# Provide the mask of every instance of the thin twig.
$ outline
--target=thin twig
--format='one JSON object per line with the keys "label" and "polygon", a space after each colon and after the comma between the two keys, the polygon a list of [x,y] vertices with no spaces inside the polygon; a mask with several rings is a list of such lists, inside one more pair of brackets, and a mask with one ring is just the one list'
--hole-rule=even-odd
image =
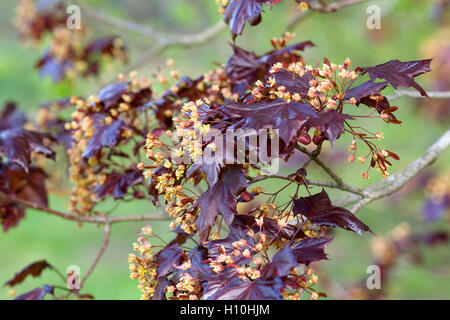
{"label": "thin twig", "polygon": [[92,19],[102,23],[107,24],[116,28],[130,31],[138,33],[144,36],[153,38],[158,39],[162,39],[166,37],[166,34],[147,25],[140,24],[135,22],[110,16],[106,14],[101,10],[97,8],[93,8],[87,4],[81,1],[77,0],[73,0],[74,3],[80,7],[82,14]]}
{"label": "thin twig", "polygon": [[310,8],[311,10],[320,12],[327,13],[335,12],[345,7],[357,4],[368,1],[369,0],[342,0],[344,1],[336,2],[332,3],[327,5],[327,4],[322,3],[317,5],[311,5]]}
{"label": "thin twig", "polygon": [[[295,179],[295,175],[270,174],[272,175],[263,175],[249,178],[249,183],[252,184],[263,181],[269,179],[281,179],[290,181],[294,182],[298,182]],[[341,186],[335,182],[327,181],[311,180],[307,179],[306,182],[309,185],[319,186],[324,187],[342,190]],[[344,190],[352,193],[354,192],[350,190],[349,190]],[[360,190],[356,194],[360,195]]]}
{"label": "thin twig", "polygon": [[318,11],[316,12],[327,13],[335,12],[345,7],[368,1],[366,0],[343,0],[345,1],[335,2],[328,5],[323,3],[311,4],[309,6],[309,10],[304,11],[300,12],[291,19],[288,23],[285,31],[292,31],[297,25],[299,23],[309,16],[311,12]]}
{"label": "thin twig", "polygon": [[40,205],[33,202],[2,193],[0,193],[0,199],[13,202],[28,208],[34,209],[53,215],[60,217],[64,219],[73,221],[90,223],[105,224],[107,221],[111,224],[119,222],[131,222],[151,220],[167,220],[171,218],[163,215],[151,214],[147,214],[124,216],[85,216],[73,214],[68,213],[52,209],[45,206]]}
{"label": "thin twig", "polygon": [[[402,97],[421,98],[428,98],[424,96],[423,96],[418,92],[414,91],[398,90],[396,90],[395,94],[392,95],[387,97],[388,100],[392,100],[397,99]],[[450,98],[450,91],[438,91],[436,92],[427,92],[427,93],[430,98],[445,99]]]}
{"label": "thin twig", "polygon": [[442,152],[450,146],[450,128],[432,145],[428,148],[424,154],[402,170],[398,171],[379,182],[365,189],[366,196],[362,196],[353,194],[335,201],[334,204],[340,206],[347,206],[356,202],[351,211],[355,213],[364,206],[375,200],[388,196],[398,191],[425,168],[434,162]]}
{"label": "thin twig", "polygon": [[304,147],[298,144],[297,143],[296,148],[297,149],[307,155],[329,175],[337,184],[341,190],[345,191],[362,196],[364,195],[364,191],[356,187],[349,185],[342,180],[333,170],[326,165],[319,159],[316,157]]}
{"label": "thin twig", "polygon": [[83,278],[81,282],[80,288],[82,288],[87,279],[91,274],[94,270],[102,257],[109,243],[111,231],[111,224],[108,220],[105,222],[104,229],[104,237],[102,245],[93,263]]}
{"label": "thin twig", "polygon": [[[152,60],[167,48],[180,46],[186,48],[204,44],[213,39],[224,30],[225,30],[226,24],[221,20],[215,24],[197,33],[189,34],[172,34],[161,32],[149,26],[140,24],[135,22],[117,18],[110,17],[97,8],[95,9],[80,1],[76,1],[84,14],[94,20],[111,25],[117,28],[126,30],[138,33],[144,36],[154,38],[156,41],[149,49],[142,54],[139,60],[126,69],[123,73],[126,74],[134,70],[142,67]],[[107,83],[111,83],[115,79]]]}
{"label": "thin twig", "polygon": [[154,45],[146,51],[140,56],[139,60],[134,63],[126,69],[123,73],[126,74],[137,69],[141,68],[151,61],[161,53],[165,50],[170,47],[182,47],[187,48],[204,44],[218,35],[221,31],[225,29],[226,24],[222,21],[219,22],[203,31],[196,34],[184,35],[179,35],[175,37],[169,37],[165,39],[159,40],[158,43]]}

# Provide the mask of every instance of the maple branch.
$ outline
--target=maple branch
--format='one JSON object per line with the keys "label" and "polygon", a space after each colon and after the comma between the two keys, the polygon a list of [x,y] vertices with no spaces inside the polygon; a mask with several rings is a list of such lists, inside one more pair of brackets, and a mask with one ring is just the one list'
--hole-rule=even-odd
{"label": "maple branch", "polygon": [[4,201],[10,201],[28,208],[34,209],[43,212],[53,215],[57,216],[64,219],[73,221],[91,223],[103,224],[107,223],[107,222],[111,224],[121,222],[133,222],[151,220],[167,220],[171,218],[163,215],[151,214],[147,214],[124,216],[85,216],[67,213],[49,208],[30,201],[18,198],[4,193],[0,193],[0,199]]}
{"label": "maple branch", "polygon": [[111,224],[107,219],[104,226],[104,237],[102,245],[93,263],[83,278],[80,285],[80,290],[84,285],[84,284],[89,276],[90,276],[98,264],[102,257],[109,243],[111,232]]}
{"label": "maple branch", "polygon": [[323,163],[323,162],[310,152],[304,147],[298,144],[294,147],[303,153],[309,156],[309,158],[322,168],[336,183],[338,189],[362,196],[366,196],[365,191],[359,188],[350,185],[344,182],[333,170]]}
{"label": "maple branch", "polygon": [[290,31],[294,29],[298,23],[308,16],[312,12],[330,13],[338,11],[343,8],[349,6],[365,2],[368,0],[343,0],[343,1],[331,3],[332,4],[327,4],[322,1],[318,3],[314,4],[309,4],[309,10],[300,12],[291,19],[286,27],[285,31]]}
{"label": "maple branch", "polygon": [[174,47],[178,46],[186,48],[204,44],[213,39],[226,28],[226,24],[221,20],[215,24],[197,33],[191,34],[171,34],[162,32],[149,26],[118,18],[111,17],[99,10],[95,9],[84,3],[78,0],[74,2],[81,7],[82,12],[92,19],[112,26],[118,28],[138,33],[144,36],[154,38],[157,43],[143,53],[138,61],[126,69],[123,73],[127,73],[143,66],[169,47]]}
{"label": "maple branch", "polygon": [[[418,92],[414,91],[400,90],[396,90],[395,94],[392,95],[387,97],[388,100],[392,100],[397,99],[402,97],[423,98],[428,98],[424,96],[423,96]],[[445,99],[450,98],[450,91],[438,91],[436,92],[427,92],[427,93],[430,98]]]}
{"label": "maple branch", "polygon": [[309,11],[302,11],[295,15],[288,23],[284,31],[291,31],[303,20],[307,17],[308,17],[311,12],[311,11],[307,10]]}
{"label": "maple branch", "polygon": [[140,24],[136,22],[110,16],[105,13],[97,8],[93,8],[87,4],[81,1],[77,0],[73,0],[74,3],[80,7],[82,13],[88,17],[92,19],[102,23],[107,24],[116,28],[130,31],[135,32],[147,37],[151,37],[157,39],[162,39],[168,35],[147,25]]}
{"label": "maple branch", "polygon": [[346,206],[355,203],[351,210],[354,214],[356,212],[364,206],[375,200],[388,196],[398,191],[425,168],[433,163],[444,150],[450,146],[450,128],[432,145],[427,149],[423,155],[414,161],[405,168],[389,176],[383,180],[363,190],[366,195],[364,196],[353,194],[335,201],[334,204],[338,206]]}
{"label": "maple branch", "polygon": [[139,60],[132,65],[126,69],[125,74],[129,72],[142,67],[152,60],[153,58],[157,56],[163,51],[170,47],[176,47],[178,46],[186,48],[204,44],[205,43],[217,36],[220,32],[224,30],[226,25],[222,20],[221,20],[214,25],[198,33],[185,35],[168,36],[167,38],[162,39],[157,42],[159,43],[150,48],[142,54]]}
{"label": "maple branch", "polygon": [[344,1],[335,2],[328,4],[327,4],[323,1],[319,1],[319,3],[313,3],[309,5],[309,9],[312,11],[316,11],[324,13],[329,13],[338,11],[343,8],[349,6],[357,4],[368,1],[369,0],[342,0]]}
{"label": "maple branch", "polygon": [[[269,174],[271,175],[263,175],[249,178],[249,183],[252,184],[265,180],[274,178],[277,179],[281,179],[290,181],[298,183],[295,179],[295,175]],[[327,181],[311,180],[307,179],[306,182],[309,186],[310,185],[325,187],[335,189],[343,190],[352,193],[354,192],[351,190],[346,190],[342,188],[342,186],[335,182]],[[358,191],[357,193],[354,193],[359,195],[362,192]]]}

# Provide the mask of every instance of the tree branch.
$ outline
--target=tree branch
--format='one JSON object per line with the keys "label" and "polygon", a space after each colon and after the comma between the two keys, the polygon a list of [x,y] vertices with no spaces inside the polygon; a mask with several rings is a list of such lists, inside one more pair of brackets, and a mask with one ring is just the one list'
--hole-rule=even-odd
{"label": "tree branch", "polygon": [[391,195],[399,190],[426,167],[433,163],[444,150],[450,146],[450,128],[432,145],[428,148],[424,154],[402,170],[398,171],[379,182],[363,190],[365,192],[366,196],[357,195],[353,194],[335,201],[334,204],[338,206],[346,206],[355,203],[351,210],[354,214],[356,212],[364,206],[375,200]]}
{"label": "tree branch", "polygon": [[99,251],[93,263],[83,278],[80,285],[80,290],[84,285],[88,277],[89,277],[96,267],[101,259],[109,243],[111,231],[111,224],[108,220],[105,222],[104,231],[104,239]]}
{"label": "tree branch", "polygon": [[[423,96],[418,92],[414,91],[400,90],[396,90],[395,94],[392,95],[387,97],[388,100],[392,100],[397,99],[402,97],[423,98],[428,98]],[[450,98],[450,91],[438,91],[436,92],[427,92],[427,93],[430,98],[445,99]]]}
{"label": "tree branch", "polygon": [[310,15],[310,13],[315,11],[323,13],[329,13],[338,11],[343,8],[349,6],[368,1],[366,0],[344,0],[339,2],[335,2],[328,5],[323,3],[311,4],[309,6],[309,10],[300,12],[291,19],[286,26],[285,31],[292,31],[297,25],[300,22]]}
{"label": "tree branch", "polygon": [[[364,206],[375,200],[391,195],[399,190],[412,179],[416,176],[426,167],[432,164],[445,149],[449,147],[450,143],[450,128],[431,146],[427,150],[422,156],[410,164],[405,168],[393,174],[381,181],[364,189],[360,189],[349,185],[343,182],[341,178],[328,167],[319,159],[315,157],[305,148],[301,146],[297,146],[298,149],[308,155],[312,160],[326,171],[335,182],[307,180],[308,184],[313,185],[337,189],[348,192],[352,194],[334,201],[334,205],[339,206],[346,206],[354,204],[351,210],[354,214]],[[250,183],[256,183],[267,179],[274,178],[287,180],[295,182],[295,176],[291,175],[273,174],[271,175],[264,175],[248,179]]]}
{"label": "tree branch", "polygon": [[201,45],[211,40],[224,30],[226,25],[222,20],[198,33],[190,34],[171,34],[162,32],[147,25],[140,24],[132,21],[111,17],[101,11],[102,10],[95,9],[80,1],[76,0],[75,3],[79,6],[85,15],[92,19],[112,26],[116,28],[135,32],[144,36],[153,38],[157,41],[153,46],[143,53],[140,59],[135,63],[129,67],[123,73],[127,73],[143,66],[146,64],[163,51],[170,47],[182,46],[186,48]]}
{"label": "tree branch", "polygon": [[297,144],[295,148],[304,153],[318,165],[336,182],[338,189],[362,196],[364,196],[365,195],[364,191],[356,187],[349,185],[342,180],[333,170],[326,165],[319,159],[301,145]]}
{"label": "tree branch", "polygon": [[158,39],[162,39],[166,37],[166,34],[147,25],[140,24],[133,21],[126,20],[109,16],[102,11],[97,8],[93,8],[87,4],[81,1],[77,0],[73,0],[74,3],[80,7],[82,14],[92,19],[102,23],[107,24],[116,28],[130,31],[138,33],[144,36],[153,38]]}
{"label": "tree branch", "polygon": [[147,214],[124,216],[85,216],[73,214],[68,213],[52,209],[35,203],[27,200],[17,198],[13,196],[2,193],[0,193],[0,199],[13,202],[23,206],[29,208],[37,210],[53,215],[57,216],[64,219],[73,221],[91,223],[103,224],[107,223],[107,222],[111,224],[119,222],[131,222],[151,220],[167,220],[171,218],[163,215],[151,214]]}
{"label": "tree branch", "polygon": [[170,47],[176,47],[178,46],[186,48],[192,47],[204,44],[218,35],[222,31],[225,29],[226,24],[222,20],[217,23],[201,32],[194,34],[184,35],[170,36],[167,38],[159,40],[157,44],[150,48],[145,52],[141,56],[138,61],[126,69],[125,74],[129,72],[142,67],[152,60],[155,57],[165,50]]}
{"label": "tree branch", "polygon": [[[249,183],[251,184],[273,178],[278,179],[289,180],[287,181],[297,182],[295,179],[295,175],[270,174],[272,175],[263,175],[255,177],[249,178]],[[338,184],[334,182],[328,181],[311,180],[307,179],[306,181],[308,185],[311,185],[337,189],[350,192],[350,194],[354,192],[350,190],[344,190],[341,185]],[[362,194],[359,190],[358,192],[354,194]]]}
{"label": "tree branch", "polygon": [[310,6],[310,10],[315,11],[323,12],[324,13],[328,13],[335,12],[345,7],[357,4],[368,1],[366,0],[342,0],[344,1],[336,2],[332,3],[328,5],[322,2],[321,2],[317,4],[311,4]]}

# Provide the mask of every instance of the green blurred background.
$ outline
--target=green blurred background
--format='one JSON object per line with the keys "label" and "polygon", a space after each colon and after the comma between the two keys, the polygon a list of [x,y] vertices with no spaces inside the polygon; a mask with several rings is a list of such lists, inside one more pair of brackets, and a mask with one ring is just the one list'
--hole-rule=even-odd
{"label": "green blurred background", "polygon": [[[325,56],[332,62],[340,63],[349,56],[355,65],[367,66],[382,63],[392,59],[411,60],[430,57],[424,55],[428,40],[439,37],[438,32],[442,27],[432,15],[434,0],[379,0],[353,6],[332,14],[313,13],[295,27],[295,41],[312,40],[317,46],[305,51],[306,61],[313,63]],[[29,210],[19,226],[0,234],[0,283],[4,283],[17,271],[34,260],[45,259],[63,271],[70,265],[79,265],[83,273],[89,268],[102,242],[102,228],[88,224],[81,226],[46,214]],[[73,85],[67,83],[53,84],[50,79],[41,79],[33,66],[43,48],[31,49],[19,42],[11,21],[14,15],[15,1],[2,1],[0,13],[0,104],[13,99],[31,115],[41,103],[58,98],[89,93],[121,72],[124,67],[102,73],[100,79],[80,80]],[[114,16],[126,18],[169,32],[178,33],[195,32],[213,24],[220,19],[215,2],[210,0],[138,0],[118,1],[84,1]],[[400,126],[388,125],[380,121],[370,121],[366,125],[374,131],[382,131],[385,136],[382,146],[400,155],[391,172],[402,168],[422,154],[429,145],[449,127],[450,118],[433,117],[425,104],[417,105],[417,101],[406,98],[394,101],[400,107],[396,116],[404,122]],[[402,258],[392,274],[392,280],[386,289],[390,299],[450,299],[450,253],[448,245],[430,249],[423,248],[424,258],[422,265],[416,265],[406,258]],[[99,299],[138,299],[140,295],[136,281],[129,279],[127,257],[143,223],[126,223],[113,225],[111,242],[102,260],[87,282],[85,289]],[[398,195],[373,203],[362,209],[357,215],[378,235],[385,235],[401,222],[407,222],[415,233],[438,229],[449,230],[448,215],[437,222],[425,223],[421,213],[425,198],[420,181]],[[366,267],[372,263],[370,244],[375,236],[368,234],[360,236],[350,232],[337,231],[335,239],[327,249],[330,260],[321,262],[321,268],[341,286],[347,286],[366,278]],[[232,41],[229,32],[225,31],[209,44],[187,49],[175,48],[168,50],[139,70],[141,75],[149,75],[165,64],[166,58],[174,58],[176,67],[182,75],[197,76],[215,67],[216,63],[224,63],[232,51],[228,43]],[[264,12],[262,23],[256,27],[246,26],[242,37],[237,37],[237,44],[248,50],[261,54],[270,49],[270,38],[281,36],[289,20],[297,13],[288,0]],[[362,165],[345,163],[350,137],[342,137],[333,150],[327,150],[334,167],[351,184],[364,187],[380,179],[374,170],[369,181],[361,181]],[[92,21],[86,18],[85,22],[93,29],[95,35],[115,33],[124,37],[133,61],[155,43],[153,39]],[[61,280],[50,271],[44,271],[40,278],[27,280],[15,289],[20,294],[45,283],[54,284]],[[382,13],[382,30],[366,29],[367,8],[370,3],[379,5]],[[131,205],[118,207],[114,213],[137,214],[158,211],[146,202],[136,202]],[[431,169],[438,172],[449,167],[450,154],[447,150]],[[66,211],[66,198],[51,195],[49,206]],[[168,238],[168,222],[156,222],[151,225],[159,235]],[[433,76],[422,76],[418,81],[424,88],[428,89]],[[320,171],[309,171],[309,177],[314,179],[325,178]],[[9,299],[7,287],[0,287],[0,299]],[[264,185],[274,189],[282,185],[279,180]],[[334,199],[341,194],[330,190]],[[439,65],[432,64],[433,70]]]}

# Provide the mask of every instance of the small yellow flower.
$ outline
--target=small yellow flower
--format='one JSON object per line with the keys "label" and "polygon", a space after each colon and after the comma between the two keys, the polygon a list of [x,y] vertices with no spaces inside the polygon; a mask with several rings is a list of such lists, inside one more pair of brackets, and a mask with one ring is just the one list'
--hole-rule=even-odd
{"label": "small yellow flower", "polygon": [[164,167],[167,168],[171,168],[172,166],[172,164],[167,158],[164,163]]}
{"label": "small yellow flower", "polygon": [[172,68],[173,67],[175,62],[174,61],[174,60],[170,58],[170,60],[169,58],[166,62],[166,65],[170,68]]}
{"label": "small yellow flower", "polygon": [[308,3],[307,3],[303,1],[299,4],[298,9],[303,12],[304,11],[308,10],[309,6]]}

